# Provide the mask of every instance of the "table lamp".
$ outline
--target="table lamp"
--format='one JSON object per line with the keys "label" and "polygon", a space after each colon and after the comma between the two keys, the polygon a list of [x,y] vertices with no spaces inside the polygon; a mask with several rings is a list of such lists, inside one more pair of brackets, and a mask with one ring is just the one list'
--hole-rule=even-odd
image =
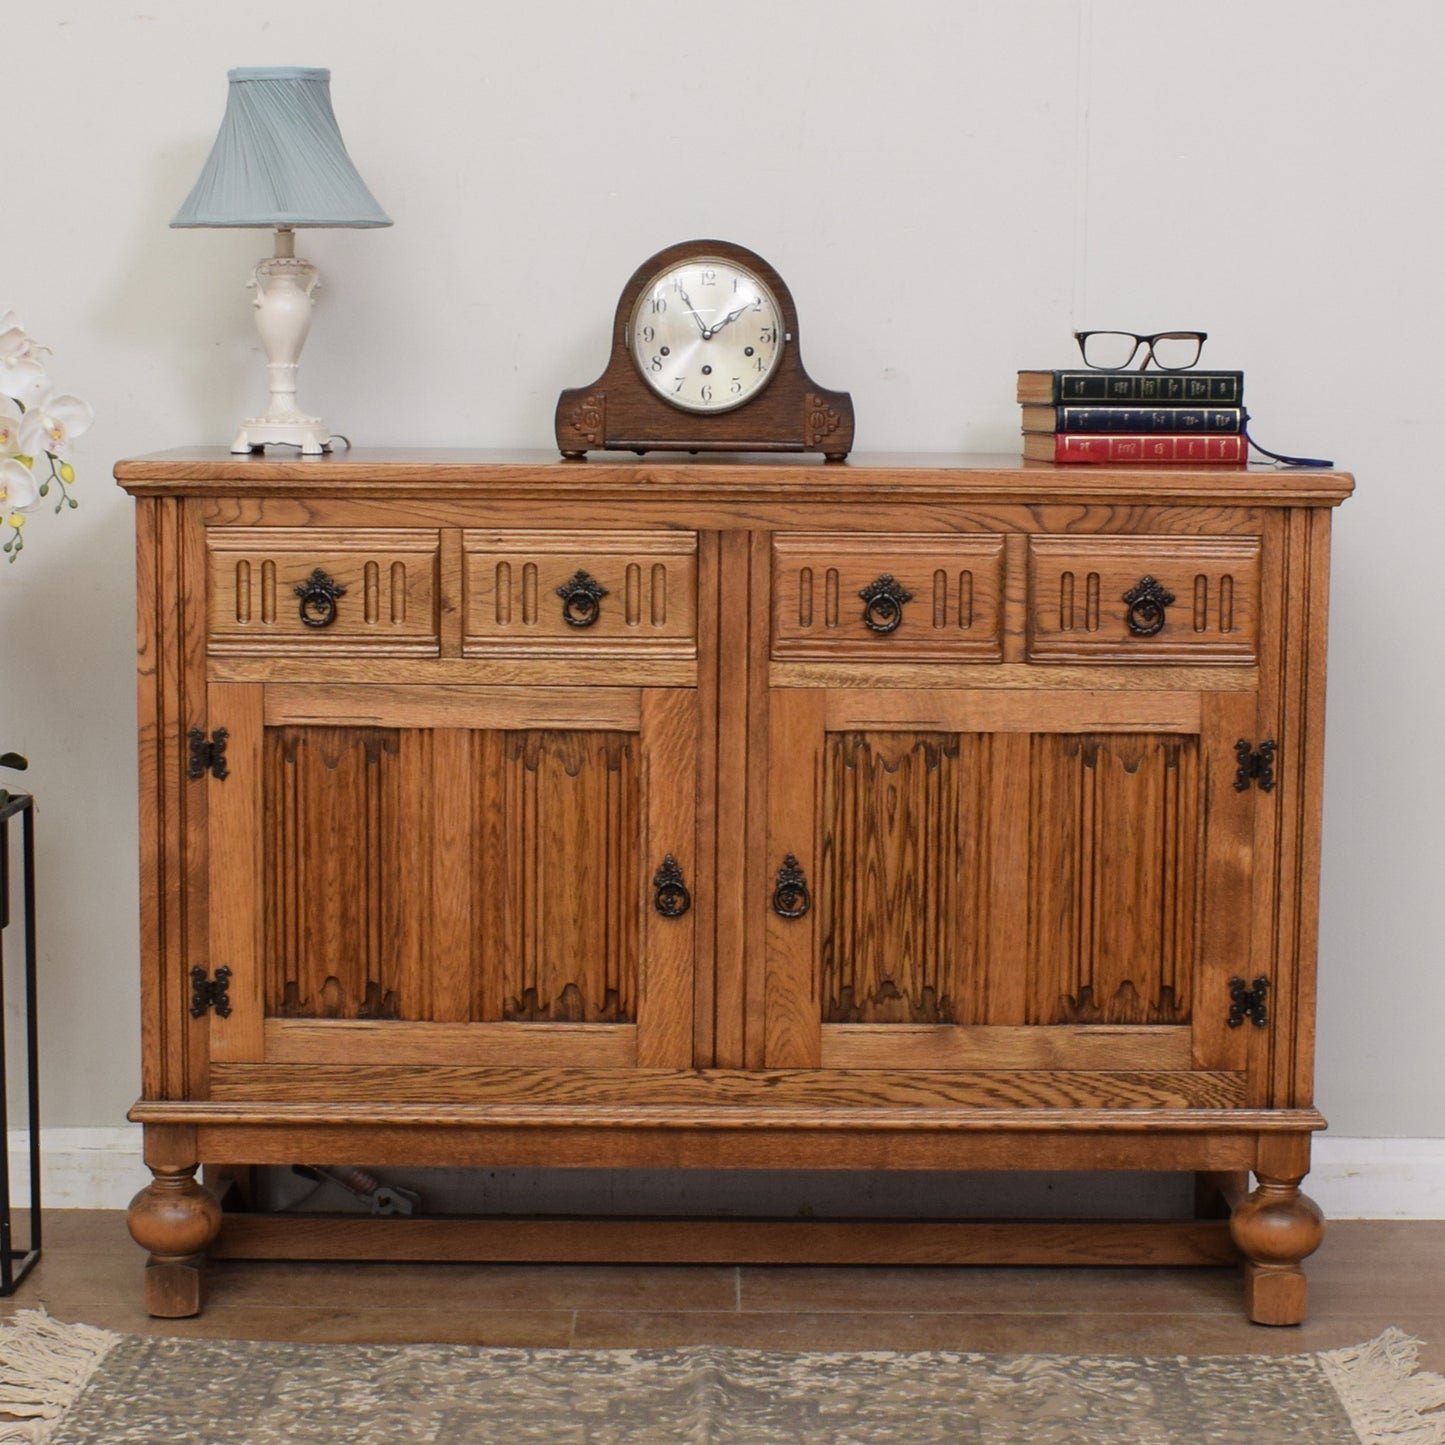
{"label": "table lamp", "polygon": [[320,418],[303,414],[296,401],[296,372],[310,322],[318,268],[295,254],[294,229],[304,227],[372,228],[392,225],[352,165],[332,111],[327,68],[247,67],[230,70],[227,106],[215,144],[195,186],[170,224],[174,227],[274,227],[275,253],[257,264],[253,280],[257,323],[268,359],[270,403],[263,415],[245,420],[231,446],[232,453],[260,450],[269,444],[293,444],[309,455],[329,450],[330,430]]}

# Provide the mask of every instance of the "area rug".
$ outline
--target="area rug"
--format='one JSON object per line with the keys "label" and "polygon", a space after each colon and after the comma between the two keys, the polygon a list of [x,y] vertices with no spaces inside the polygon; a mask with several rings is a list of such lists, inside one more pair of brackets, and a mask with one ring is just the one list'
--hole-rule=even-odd
{"label": "area rug", "polygon": [[1257,1445],[1263,1441],[1324,1445],[1441,1445],[1445,1440],[1445,1378],[1417,1370],[1417,1343],[1395,1329],[1358,1348],[1293,1356],[1033,1356],[932,1352],[780,1353],[709,1347],[656,1350],[529,1350],[427,1345],[357,1346],[125,1336],[53,1320],[42,1311],[21,1311],[0,1331],[0,1440],[66,1445],[159,1445],[159,1441],[248,1445],[653,1445],[930,1445]]}

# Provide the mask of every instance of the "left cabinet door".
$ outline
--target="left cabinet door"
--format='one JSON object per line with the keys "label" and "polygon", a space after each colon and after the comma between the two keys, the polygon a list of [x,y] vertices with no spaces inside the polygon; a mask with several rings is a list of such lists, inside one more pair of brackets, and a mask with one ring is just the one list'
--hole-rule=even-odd
{"label": "left cabinet door", "polygon": [[226,729],[228,777],[207,783],[210,970],[228,969],[229,1010],[209,1012],[210,1057],[214,1065],[367,1064],[675,1068],[691,1064],[696,834],[697,704],[693,689],[213,683],[207,693],[208,727]]}

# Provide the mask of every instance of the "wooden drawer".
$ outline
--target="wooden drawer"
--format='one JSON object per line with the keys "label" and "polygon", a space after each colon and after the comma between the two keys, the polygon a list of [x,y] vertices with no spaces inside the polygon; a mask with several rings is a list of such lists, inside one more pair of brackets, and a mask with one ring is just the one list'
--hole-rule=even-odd
{"label": "wooden drawer", "polygon": [[990,535],[796,533],[776,535],[773,547],[773,657],[777,659],[867,659],[871,661],[998,661],[1002,656],[1003,537]]}
{"label": "wooden drawer", "polygon": [[608,656],[691,658],[696,657],[697,603],[697,537],[691,532],[465,530],[463,534],[465,605],[464,655],[473,656]]}
{"label": "wooden drawer", "polygon": [[1254,538],[1151,536],[1117,537],[1033,536],[1029,544],[1029,660],[1039,662],[1255,662],[1258,653],[1260,539]]}
{"label": "wooden drawer", "polygon": [[[207,602],[208,648],[214,654],[438,655],[438,533],[434,530],[217,527],[206,532],[209,588]],[[330,605],[324,596],[328,584],[333,588]]]}

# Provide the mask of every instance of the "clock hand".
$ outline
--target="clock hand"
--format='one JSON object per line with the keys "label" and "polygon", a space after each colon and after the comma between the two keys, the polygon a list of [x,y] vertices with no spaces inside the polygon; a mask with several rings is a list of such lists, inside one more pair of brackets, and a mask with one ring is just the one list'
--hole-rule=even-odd
{"label": "clock hand", "polygon": [[755,304],[751,298],[742,305],[730,312],[720,321],[704,334],[709,337],[717,334]]}
{"label": "clock hand", "polygon": [[688,311],[694,318],[698,325],[704,340],[710,339],[715,329],[705,325],[696,309],[692,307],[690,299],[684,289],[679,284],[678,293]]}

